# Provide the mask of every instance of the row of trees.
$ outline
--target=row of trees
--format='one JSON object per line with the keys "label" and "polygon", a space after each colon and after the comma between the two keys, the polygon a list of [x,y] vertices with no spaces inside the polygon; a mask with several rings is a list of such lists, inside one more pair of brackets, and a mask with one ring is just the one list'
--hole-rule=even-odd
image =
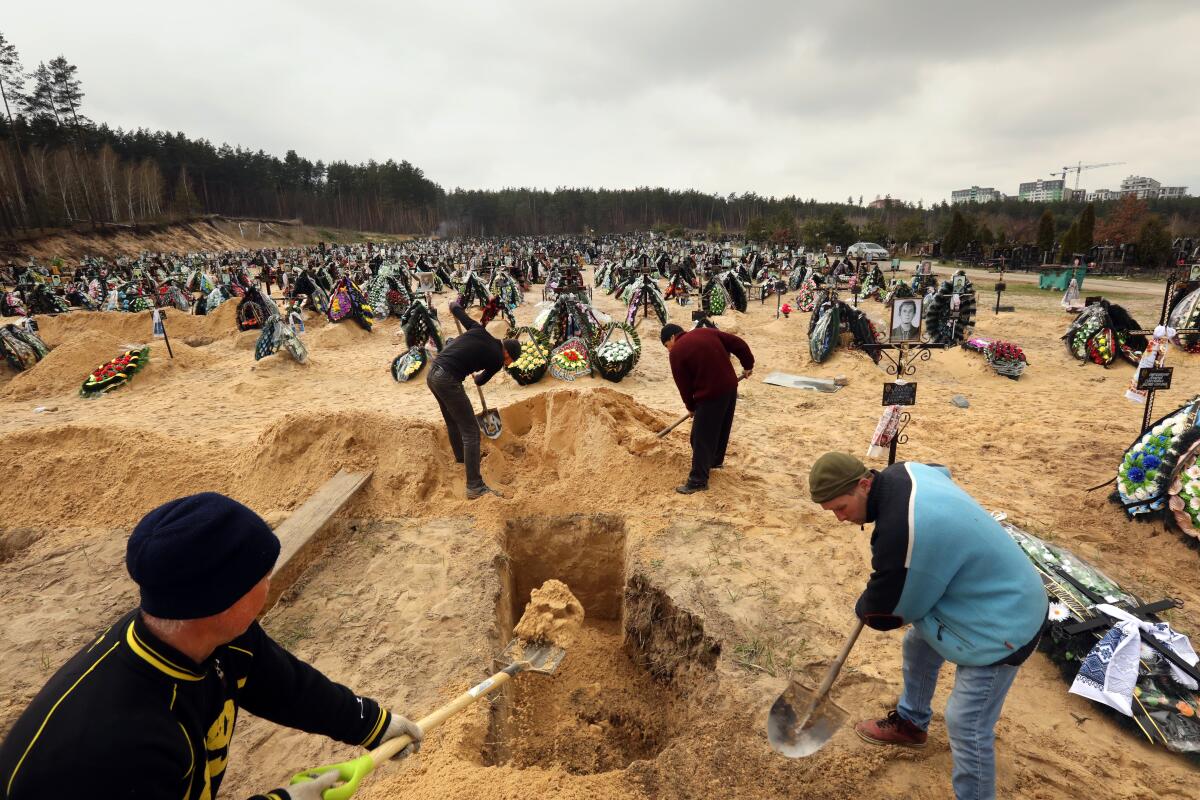
{"label": "row of trees", "polygon": [[969,213],[943,202],[927,208],[889,199],[870,209],[859,202],[828,203],[796,196],[765,197],[752,192],[724,195],[649,187],[619,190],[585,188],[474,190],[444,190],[408,161],[354,163],[313,161],[289,150],[284,157],[161,131],[114,129],[86,118],[81,109],[85,96],[75,67],[61,55],[26,73],[15,47],[0,36],[0,234],[83,223],[130,223],[184,218],[200,213],[301,219],[310,224],[375,231],[477,235],[573,233],[588,229],[600,232],[658,229],[744,232],[752,240],[847,246],[857,240],[914,245],[941,238],[951,254],[966,243],[1060,242],[1063,253],[1083,250],[1093,242],[1140,240],[1148,223],[1151,236],[1200,232],[1200,198],[1145,202],[1126,200],[1096,206],[1062,202],[1045,207],[1010,199],[970,207]]}

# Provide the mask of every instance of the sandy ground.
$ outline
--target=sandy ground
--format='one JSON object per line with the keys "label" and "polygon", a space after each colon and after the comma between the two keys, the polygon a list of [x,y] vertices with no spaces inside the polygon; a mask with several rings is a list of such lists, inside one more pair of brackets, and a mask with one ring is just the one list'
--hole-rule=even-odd
{"label": "sandy ground", "polygon": [[[556,677],[523,676],[503,695],[475,706],[430,736],[417,758],[383,768],[362,787],[362,798],[695,797],[948,797],[951,763],[941,715],[952,674],[944,672],[928,748],[920,754],[870,747],[845,730],[819,755],[793,762],[772,754],[765,741],[765,713],[791,674],[814,681],[852,626],[852,605],[869,572],[869,536],[812,506],[803,488],[809,464],[828,448],[864,452],[879,414],[883,373],[862,355],[841,351],[823,366],[808,363],[805,314],[777,320],[771,303],[719,318],[721,328],[744,335],[759,358],[753,381],[743,384],[727,469],[714,474],[708,493],[677,496],[689,460],[686,426],[660,441],[653,434],[682,410],[654,326],[644,326],[645,356],[631,376],[617,385],[594,379],[520,387],[505,376],[487,387],[488,402],[503,409],[505,434],[484,444],[483,475],[510,498],[467,502],[433,400],[422,380],[397,385],[387,369],[402,347],[395,319],[366,331],[310,318],[306,338],[312,363],[300,367],[283,354],[254,362],[255,333],[235,333],[231,303],[209,318],[168,316],[175,359],[156,341],[148,369],[122,390],[88,401],[75,393],[87,370],[151,335],[149,316],[75,313],[41,321],[52,354],[26,375],[0,371],[0,586],[1,733],[48,676],[82,644],[137,600],[122,563],[130,525],[158,503],[195,490],[227,491],[277,523],[341,467],[374,469],[373,478],[340,515],[334,543],[264,620],[268,631],[330,675],[416,719],[487,675],[532,587],[553,576],[568,582],[587,610],[584,634]],[[956,349],[918,363],[919,400],[901,457],[945,463],[977,498],[1033,532],[1069,546],[1148,599],[1178,595],[1188,606],[1169,615],[1178,628],[1200,636],[1197,552],[1158,524],[1131,523],[1092,486],[1107,480],[1140,425],[1141,411],[1121,397],[1133,368],[1078,365],[1058,340],[1069,320],[1053,295],[1013,294],[1017,314],[981,315],[977,332],[1017,341],[1032,363],[1018,383],[993,375],[978,355]],[[1194,766],[1123,731],[1088,701],[1069,695],[1056,669],[1039,653],[1022,669],[999,724],[998,763],[1000,796],[1194,798]],[[275,786],[300,768],[352,757],[354,750],[243,715],[224,791],[233,798]],[[854,715],[879,715],[894,705],[900,686],[900,635],[867,631],[851,656],[834,695]],[[831,396],[762,384],[772,370],[851,381]],[[1159,395],[1161,413],[1200,390],[1200,373],[1176,350],[1175,389]],[[1147,324],[1155,318],[1158,298],[1149,295],[1128,305]],[[686,324],[689,309],[671,306],[672,318]],[[955,393],[970,399],[968,410],[950,404]],[[527,325],[536,310],[528,304],[517,315]],[[871,301],[866,309],[881,322],[884,308]]]}
{"label": "sandy ground", "polygon": [[[245,219],[211,216],[171,225],[141,226],[137,229],[110,228],[97,232],[87,230],[59,231],[31,238],[0,241],[0,259],[22,262],[31,257],[44,261],[58,257],[67,260],[69,266],[74,266],[72,260],[87,256],[100,256],[110,259],[143,253],[191,253],[311,245],[318,242],[361,241],[363,234],[307,226],[295,221]],[[372,241],[393,241],[411,238],[404,235],[369,235]]]}

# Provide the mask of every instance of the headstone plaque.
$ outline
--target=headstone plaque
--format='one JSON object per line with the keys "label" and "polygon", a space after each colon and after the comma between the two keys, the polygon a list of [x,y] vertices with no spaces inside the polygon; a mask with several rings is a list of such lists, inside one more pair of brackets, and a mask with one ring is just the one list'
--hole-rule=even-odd
{"label": "headstone plaque", "polygon": [[901,382],[883,383],[883,392],[882,405],[886,406],[893,405],[907,406],[916,405],[917,382]]}
{"label": "headstone plaque", "polygon": [[1169,390],[1171,386],[1173,367],[1147,367],[1139,370],[1137,381],[1137,390]]}

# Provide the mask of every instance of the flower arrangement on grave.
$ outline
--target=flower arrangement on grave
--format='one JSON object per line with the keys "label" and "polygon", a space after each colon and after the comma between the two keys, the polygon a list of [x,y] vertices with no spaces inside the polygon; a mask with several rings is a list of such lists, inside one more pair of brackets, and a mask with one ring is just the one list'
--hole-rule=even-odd
{"label": "flower arrangement on grave", "polygon": [[729,299],[726,288],[714,277],[702,289],[700,298],[702,310],[709,316],[723,315],[729,304]]}
{"label": "flower arrangement on grave", "polygon": [[1168,507],[1179,529],[1194,540],[1200,539],[1200,464],[1197,457],[1200,453],[1200,442],[1192,446],[1178,461],[1173,480],[1168,488]]}
{"label": "flower arrangement on grave", "polygon": [[587,304],[581,302],[573,295],[565,293],[555,298],[552,306],[542,311],[535,320],[534,324],[546,338],[549,344],[556,347],[572,337],[578,337],[586,341],[594,340],[601,322],[593,308]]}
{"label": "flower arrangement on grave", "polygon": [[1145,336],[1130,332],[1141,328],[1126,310],[1105,300],[1085,308],[1070,325],[1063,338],[1070,353],[1077,359],[1107,366],[1119,356],[1136,365],[1148,343]]}
{"label": "flower arrangement on grave", "polygon": [[48,354],[49,350],[39,336],[21,325],[9,324],[0,328],[0,352],[12,368],[18,371],[23,371],[32,367]]}
{"label": "flower arrangement on grave", "polygon": [[598,345],[594,350],[593,364],[602,377],[613,382],[618,382],[631,372],[640,358],[641,350],[640,338],[632,325],[615,322],[605,326],[598,340]]}
{"label": "flower arrangement on grave", "polygon": [[628,304],[625,322],[631,326],[636,320],[638,312],[646,308],[651,309],[661,325],[667,324],[668,315],[664,296],[656,281],[652,276],[644,275],[638,275],[631,283],[627,289],[625,294]]}
{"label": "flower arrangement on grave", "polygon": [[965,338],[969,336],[975,325],[976,311],[976,295],[971,282],[966,276],[964,271],[959,270],[951,280],[943,282],[937,292],[926,302],[923,313],[926,335],[932,343],[952,345],[959,343]]}
{"label": "flower arrangement on grave", "polygon": [[374,311],[361,289],[354,281],[347,277],[343,277],[338,280],[330,294],[329,306],[326,315],[331,322],[337,322],[352,316],[365,330],[371,331],[374,320]]}
{"label": "flower arrangement on grave", "polygon": [[1197,412],[1200,408],[1200,397],[1196,397],[1187,404],[1157,421],[1126,450],[1118,467],[1116,489],[1112,498],[1124,507],[1129,516],[1136,517],[1163,511],[1167,503],[1167,493],[1176,475],[1181,454],[1200,439],[1200,430],[1196,426]]}
{"label": "flower arrangement on grave", "polygon": [[1023,350],[1015,344],[1010,342],[997,340],[989,343],[984,353],[988,363],[997,373],[1015,380],[1019,378],[1028,364],[1027,358]]}
{"label": "flower arrangement on grave", "polygon": [[[1100,614],[1096,607],[1101,602],[1129,610],[1142,607],[1141,599],[1128,592],[1098,569],[1066,549],[1044,541],[1004,521],[1000,514],[1000,524],[1021,548],[1037,570],[1050,597],[1047,630],[1038,647],[1058,666],[1065,680],[1075,682],[1089,656],[1101,641],[1109,638],[1112,628],[1108,625],[1072,633],[1073,626],[1096,619]],[[1153,649],[1143,645],[1140,650],[1136,680],[1130,696],[1132,716],[1117,712],[1106,702],[1099,706],[1113,713],[1115,719],[1137,735],[1174,752],[1187,753],[1196,758],[1200,752],[1200,694],[1177,680],[1169,662]]]}
{"label": "flower arrangement on grave", "polygon": [[572,381],[581,376],[590,374],[591,370],[589,351],[586,344],[580,338],[571,338],[554,349],[550,355],[550,373],[562,380]]}
{"label": "flower arrangement on grave", "polygon": [[148,363],[150,350],[147,345],[139,350],[132,349],[99,366],[89,374],[82,385],[80,393],[84,396],[92,396],[104,393],[125,384]]}
{"label": "flower arrangement on grave", "polygon": [[[1195,329],[1200,328],[1200,289],[1195,289],[1189,292],[1185,289],[1177,290],[1171,301],[1167,322],[1167,327],[1177,330],[1184,329]],[[1200,352],[1200,334],[1185,334],[1176,336],[1176,343],[1189,352]]]}
{"label": "flower arrangement on grave", "polygon": [[440,327],[433,314],[425,303],[424,299],[415,299],[407,307],[401,315],[401,327],[404,332],[406,346],[410,348],[424,346],[427,341],[433,345],[435,351],[440,352],[444,345],[441,334]]}
{"label": "flower arrangement on grave", "polygon": [[410,348],[404,353],[394,359],[391,368],[393,378],[398,382],[407,382],[413,378],[427,365],[429,358],[426,349],[422,346],[415,346]]}
{"label": "flower arrangement on grave", "polygon": [[735,310],[743,313],[747,310],[749,297],[743,278],[734,270],[725,270],[717,278],[725,289],[730,303]]}
{"label": "flower arrangement on grave", "polygon": [[811,275],[806,277],[800,287],[799,292],[796,298],[796,309],[800,312],[813,312],[816,308],[820,294],[820,290],[814,277]]}
{"label": "flower arrangement on grave", "polygon": [[[517,359],[505,369],[519,385],[530,385],[542,379],[548,369],[550,352],[548,340],[538,329],[530,327],[521,327],[508,330],[506,337],[521,341],[521,351]],[[528,341],[522,341],[521,336],[528,336]]]}

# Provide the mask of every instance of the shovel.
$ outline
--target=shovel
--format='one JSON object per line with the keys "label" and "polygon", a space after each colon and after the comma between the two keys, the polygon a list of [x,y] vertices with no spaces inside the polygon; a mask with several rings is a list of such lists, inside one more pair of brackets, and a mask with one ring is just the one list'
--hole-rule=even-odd
{"label": "shovel", "polygon": [[[477,383],[476,387],[481,401],[482,411],[476,415],[477,422],[482,433],[490,439],[498,439],[502,432],[502,422],[498,410],[488,408],[481,388]],[[453,318],[458,330],[462,334],[462,327],[457,318]]]}
{"label": "shovel", "polygon": [[482,390],[480,386],[476,385],[483,410],[476,418],[481,431],[484,435],[491,439],[498,439],[502,432],[502,422],[499,412],[495,409],[489,409],[486,404]]}
{"label": "shovel", "polygon": [[830,689],[861,632],[864,622],[859,620],[850,635],[839,656],[835,659],[820,686],[815,692],[794,680],[773,704],[768,717],[767,733],[770,746],[777,752],[789,758],[800,758],[814,754],[824,746],[844,723],[849,716],[847,712],[828,699]]}
{"label": "shovel", "polygon": [[[506,664],[504,668],[416,722],[421,729],[426,734],[485,695],[489,695],[520,673],[531,672],[552,675],[566,655],[565,649],[546,643],[530,643],[513,638],[497,660],[498,664]],[[414,741],[407,734],[387,741],[365,754],[350,761],[310,769],[296,774],[289,782],[293,785],[305,782],[330,771],[338,771],[342,784],[322,792],[323,800],[348,800],[356,791],[362,780],[381,764],[393,757]]]}
{"label": "shovel", "polygon": [[[680,417],[675,421],[657,433],[657,438],[663,438],[669,433],[685,421],[693,416],[692,411]],[[749,373],[743,372],[738,379],[739,382],[746,379]]]}

